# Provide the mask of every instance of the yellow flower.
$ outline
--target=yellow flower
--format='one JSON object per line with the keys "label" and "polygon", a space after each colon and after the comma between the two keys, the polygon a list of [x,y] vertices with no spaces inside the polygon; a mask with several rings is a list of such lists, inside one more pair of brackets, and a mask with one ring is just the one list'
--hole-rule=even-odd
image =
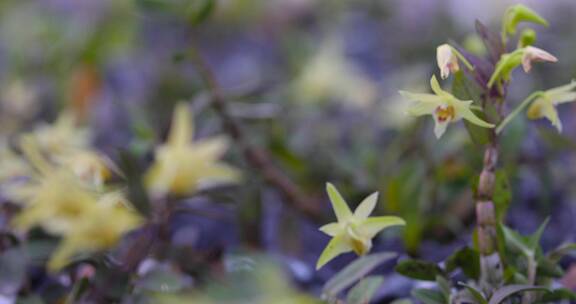
{"label": "yellow flower", "polygon": [[73,173],[65,168],[57,168],[48,163],[39,152],[31,138],[25,137],[22,144],[22,148],[28,159],[38,172],[32,176],[29,184],[22,186],[15,190],[14,196],[22,200],[25,206],[20,214],[14,219],[13,223],[16,227],[26,230],[37,225],[41,226],[49,232],[57,234],[65,233],[74,227],[78,217],[92,207],[96,200],[96,194],[88,189]]}
{"label": "yellow flower", "polygon": [[437,49],[437,63],[440,70],[441,76],[442,79],[446,79],[450,73],[454,73],[460,70],[458,62],[458,58],[454,52],[452,47],[447,44],[441,44]]}
{"label": "yellow flower", "polygon": [[323,226],[319,229],[328,235],[333,237],[322,253],[317,262],[316,269],[319,269],[338,255],[348,252],[353,251],[358,255],[364,255],[370,251],[372,244],[372,240],[379,232],[388,227],[399,225],[405,225],[405,221],[398,217],[392,216],[369,217],[376,205],[378,197],[378,193],[374,193],[364,199],[353,213],[352,213],[347,204],[335,187],[331,184],[327,182],[327,192],[338,221]]}
{"label": "yellow flower", "polygon": [[89,131],[85,128],[78,126],[76,119],[72,113],[65,110],[60,115],[56,121],[52,124],[41,125],[33,131],[31,135],[35,138],[41,150],[49,155],[59,155],[69,151],[72,149],[84,149],[90,146],[90,136]]}
{"label": "yellow flower", "polygon": [[112,175],[111,171],[108,167],[112,167],[111,161],[95,152],[87,149],[85,150],[74,150],[56,157],[55,161],[60,165],[69,169],[81,180],[87,184],[96,188],[101,188],[104,184]]}
{"label": "yellow flower", "polygon": [[527,111],[527,115],[529,119],[538,119],[544,117],[548,119],[552,124],[560,133],[562,130],[562,125],[557,112],[556,106],[563,103],[572,102],[576,100],[576,92],[572,91],[576,88],[576,81],[572,81],[570,84],[558,87],[542,92],[529,107]]}
{"label": "yellow flower", "polygon": [[94,202],[91,209],[81,214],[78,218],[73,229],[69,230],[65,235],[60,245],[54,253],[49,261],[48,266],[51,271],[55,271],[66,265],[75,254],[92,252],[107,249],[114,246],[123,235],[139,226],[143,220],[134,212],[126,208],[104,203]]}
{"label": "yellow flower", "polygon": [[487,128],[494,128],[493,124],[484,121],[479,118],[472,112],[471,108],[473,101],[463,101],[458,99],[451,94],[441,89],[440,85],[434,75],[430,81],[432,90],[435,94],[415,93],[400,91],[400,94],[410,100],[418,102],[408,109],[408,113],[415,116],[428,115],[428,114],[433,116],[435,124],[434,133],[438,139],[444,134],[449,123],[458,121],[463,118],[476,125]]}
{"label": "yellow flower", "polygon": [[186,105],[183,103],[176,106],[169,136],[167,143],[157,148],[155,155],[155,161],[147,173],[146,178],[146,184],[152,196],[160,196],[169,193],[180,195],[185,195],[193,193],[202,186],[216,182],[231,182],[239,179],[238,171],[217,160],[226,151],[227,143],[223,138],[219,137],[192,142],[193,128],[191,114]]}

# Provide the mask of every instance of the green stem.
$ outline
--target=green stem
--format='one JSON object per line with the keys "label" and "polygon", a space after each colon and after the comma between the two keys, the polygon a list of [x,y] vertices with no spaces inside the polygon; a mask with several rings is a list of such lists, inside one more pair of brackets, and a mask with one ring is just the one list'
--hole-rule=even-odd
{"label": "green stem", "polygon": [[544,93],[542,91],[538,91],[533,93],[529,96],[504,119],[497,128],[496,131],[497,134],[501,133],[501,132],[507,124],[509,124],[511,120],[517,116],[525,107],[529,105],[532,100],[538,97]]}
{"label": "green stem", "polygon": [[470,72],[474,71],[475,68],[474,67],[457,49],[451,46],[450,47],[454,53],[463,64],[467,67]]}

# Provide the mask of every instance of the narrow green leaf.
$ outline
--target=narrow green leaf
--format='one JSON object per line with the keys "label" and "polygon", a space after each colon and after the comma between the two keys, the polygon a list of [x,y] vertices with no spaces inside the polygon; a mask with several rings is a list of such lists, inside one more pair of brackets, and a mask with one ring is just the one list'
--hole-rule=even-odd
{"label": "narrow green leaf", "polygon": [[572,303],[576,302],[576,293],[568,289],[564,288],[559,288],[561,289],[556,289],[543,295],[539,302],[537,303],[557,303],[562,301],[563,300],[567,300],[571,302]]}
{"label": "narrow green leaf", "polygon": [[375,268],[383,263],[395,258],[397,256],[395,253],[386,252],[364,256],[359,258],[350,264],[333,277],[324,285],[323,292],[328,295],[336,295],[343,290],[350,286],[369,273]]}
{"label": "narrow green leaf", "polygon": [[346,304],[364,304],[369,303],[373,296],[377,291],[382,284],[385,279],[381,276],[370,276],[363,279],[348,292]]}
{"label": "narrow green leaf", "polygon": [[479,253],[475,250],[468,247],[464,247],[456,251],[456,252],[446,259],[445,263],[447,272],[451,272],[458,268],[462,269],[462,270],[467,277],[471,279],[478,279],[480,274],[480,260]]}
{"label": "narrow green leaf", "polygon": [[567,243],[569,244],[564,244],[549,252],[547,255],[550,260],[555,262],[559,261],[562,257],[569,253],[573,251],[576,251],[576,243]]}
{"label": "narrow green leaf", "polygon": [[479,304],[488,304],[488,302],[485,298],[482,292],[471,286],[461,282],[458,284],[460,285],[466,288],[466,289]]}
{"label": "narrow green leaf", "polygon": [[407,277],[419,280],[435,281],[437,276],[445,274],[440,267],[434,263],[420,260],[416,260],[408,259],[400,262],[395,268],[396,272],[397,272]]}
{"label": "narrow green leaf", "polygon": [[214,10],[216,6],[216,0],[195,0],[191,1],[191,5],[190,9],[189,18],[190,22],[194,25],[198,25],[207,19],[211,14]]}
{"label": "narrow green leaf", "polygon": [[425,304],[448,304],[448,301],[440,291],[428,289],[414,289],[411,293],[412,296]]}
{"label": "narrow green leaf", "polygon": [[503,287],[494,292],[488,304],[499,304],[508,297],[520,292],[537,290],[542,291],[548,291],[548,288],[540,286],[520,285],[509,285],[504,287]]}
{"label": "narrow green leaf", "polygon": [[529,238],[529,243],[530,249],[534,252],[539,247],[539,243],[541,239],[543,233],[549,221],[548,217],[539,227],[535,233]]}
{"label": "narrow green leaf", "polygon": [[[463,100],[474,100],[476,105],[480,105],[480,101],[481,99],[477,91],[474,87],[468,80],[462,71],[459,71],[454,74],[454,79],[452,85],[452,94],[456,97]],[[468,132],[473,142],[478,145],[484,145],[488,143],[489,137],[489,129],[470,123],[466,120],[464,120],[465,125]],[[486,121],[486,117],[482,113],[476,112],[474,113],[483,120]]]}

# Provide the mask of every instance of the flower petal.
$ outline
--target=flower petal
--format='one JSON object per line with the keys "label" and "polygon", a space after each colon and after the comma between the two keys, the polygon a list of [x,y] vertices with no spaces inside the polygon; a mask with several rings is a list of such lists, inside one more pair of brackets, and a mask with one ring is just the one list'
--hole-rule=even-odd
{"label": "flower petal", "polygon": [[438,119],[436,114],[434,114],[434,120],[435,124],[434,128],[434,132],[437,139],[441,138],[441,137],[445,132],[449,123],[449,121],[447,120],[441,121]]}
{"label": "flower petal", "polygon": [[338,223],[329,223],[331,224],[327,224],[319,228],[319,230],[328,235],[332,237],[336,236],[338,234],[342,231],[341,225]]}
{"label": "flower petal", "polygon": [[432,75],[431,79],[430,80],[430,85],[432,90],[436,95],[441,96],[448,94],[448,93],[443,90],[442,89],[435,75]]}
{"label": "flower petal", "polygon": [[316,269],[317,270],[324,266],[327,263],[339,255],[353,250],[345,241],[344,235],[338,235],[330,240],[326,247],[321,254],[317,262]]}
{"label": "flower petal", "polygon": [[531,69],[531,63],[534,61],[558,62],[558,60],[555,56],[541,49],[531,46],[527,46],[524,51],[522,58],[522,65],[525,72],[528,73]]}
{"label": "flower petal", "polygon": [[327,183],[326,190],[328,194],[333,208],[338,221],[339,222],[344,222],[352,216],[352,213],[348,206],[346,202],[338,191],[331,183]]}
{"label": "flower petal", "polygon": [[443,100],[441,98],[434,94],[422,93],[415,93],[404,91],[399,91],[400,95],[409,100],[413,101],[417,101],[425,103],[439,103]]}
{"label": "flower petal", "polygon": [[527,112],[528,119],[537,119],[543,117],[547,118],[551,123],[555,127],[556,127],[560,133],[562,130],[562,125],[560,120],[558,116],[558,113],[551,100],[544,98],[540,98],[533,102],[530,106]]}
{"label": "flower petal", "polygon": [[446,79],[452,71],[453,73],[459,70],[458,59],[454,53],[451,46],[447,44],[443,44],[439,46],[438,45],[436,55],[437,53],[437,63],[440,70],[442,79]]}
{"label": "flower petal", "polygon": [[358,229],[363,236],[371,239],[384,229],[393,226],[402,226],[406,224],[402,218],[394,216],[381,216],[379,217],[372,217],[367,219],[359,225]]}
{"label": "flower petal", "polygon": [[456,108],[457,116],[461,117],[476,125],[487,128],[493,128],[496,126],[481,119],[475,115],[469,107],[470,106],[459,106],[457,107]]}
{"label": "flower petal", "polygon": [[374,192],[363,200],[354,212],[354,217],[359,220],[364,220],[369,217],[369,216],[373,211],[375,207],[378,200],[378,192]]}
{"label": "flower petal", "polygon": [[433,114],[438,105],[437,103],[425,102],[417,102],[409,107],[407,111],[407,114],[414,116],[420,116],[424,115]]}
{"label": "flower petal", "polygon": [[186,103],[180,103],[176,105],[174,111],[168,141],[172,145],[183,145],[187,143],[192,140],[193,132],[194,132],[191,112],[190,112]]}

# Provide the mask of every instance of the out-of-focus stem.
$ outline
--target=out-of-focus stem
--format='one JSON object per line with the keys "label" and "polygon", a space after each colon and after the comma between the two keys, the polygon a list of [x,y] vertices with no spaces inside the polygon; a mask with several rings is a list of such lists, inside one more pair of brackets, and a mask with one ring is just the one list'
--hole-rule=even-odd
{"label": "out-of-focus stem", "polygon": [[206,85],[207,89],[211,96],[212,106],[222,120],[224,127],[227,132],[240,148],[247,162],[260,172],[268,183],[278,189],[292,206],[306,216],[313,219],[319,219],[319,205],[316,201],[309,198],[287,175],[274,165],[268,153],[265,151],[250,144],[241,126],[229,113],[227,104],[215,76],[207,63],[199,51],[197,47],[193,46],[191,50],[191,58],[200,76]]}

